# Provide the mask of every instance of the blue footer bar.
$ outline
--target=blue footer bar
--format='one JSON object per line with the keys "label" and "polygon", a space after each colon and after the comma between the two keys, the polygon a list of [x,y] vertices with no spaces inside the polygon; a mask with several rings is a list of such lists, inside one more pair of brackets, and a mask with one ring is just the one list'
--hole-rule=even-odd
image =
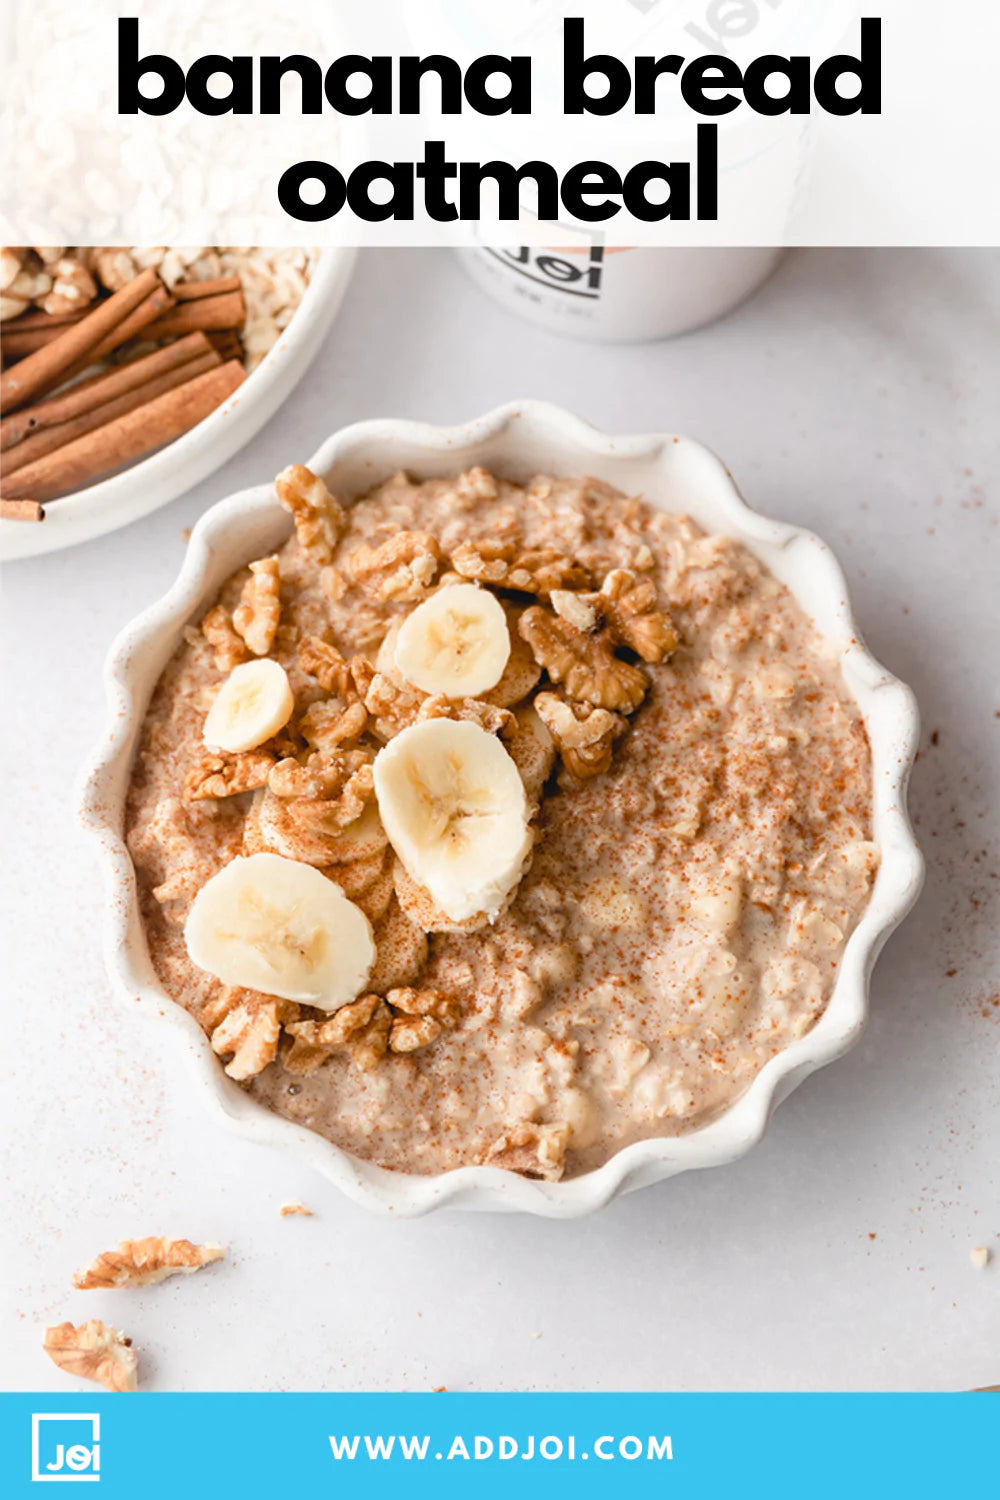
{"label": "blue footer bar", "polygon": [[89,1396],[0,1395],[0,1496],[44,1495],[41,1485],[87,1483],[93,1500],[228,1496],[331,1496],[343,1500],[412,1497],[481,1497],[589,1496],[765,1497],[934,1498],[958,1493],[959,1483],[979,1482],[982,1494],[995,1494],[1000,1483],[1000,1401],[989,1395],[735,1394],[217,1394]]}

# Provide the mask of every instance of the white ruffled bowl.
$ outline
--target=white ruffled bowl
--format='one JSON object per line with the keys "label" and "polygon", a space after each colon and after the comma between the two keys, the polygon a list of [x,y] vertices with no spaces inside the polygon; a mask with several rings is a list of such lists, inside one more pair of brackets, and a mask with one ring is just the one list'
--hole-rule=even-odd
{"label": "white ruffled bowl", "polygon": [[106,734],[87,771],[80,801],[81,820],[97,846],[106,884],[105,951],[116,992],[173,1037],[189,1058],[196,1085],[226,1123],[242,1134],[292,1152],[367,1207],[409,1217],[442,1207],[518,1210],[562,1219],[590,1213],[617,1195],[688,1170],[731,1162],[760,1141],[772,1110],[810,1073],[840,1056],[857,1040],[867,1017],[869,976],[882,945],[920,892],[923,868],[907,815],[905,793],[917,741],[918,715],[912,692],[877,663],[865,648],[851,614],[843,572],[827,547],[812,534],[765,518],[746,506],[721,462],[697,443],[671,436],[609,437],[552,405],[515,402],[453,429],[388,419],[358,423],[330,437],[309,462],[339,496],[351,500],[402,467],[419,477],[445,476],[477,463],[521,481],[538,472],[593,475],[667,510],[688,513],[705,528],[740,539],[793,593],[820,631],[838,647],[845,681],[861,709],[871,743],[874,779],[874,834],[883,854],[870,901],[848,942],[833,995],[817,1026],[770,1061],[726,1113],[685,1136],[644,1140],[621,1150],[600,1169],[557,1183],[533,1181],[495,1167],[466,1167],[431,1177],[392,1172],[355,1158],[319,1136],[266,1110],[227,1077],[194,1019],[166,995],[151,966],[140,919],[134,870],[123,839],[124,804],[137,737],[153,687],[188,623],[200,615],[231,572],[280,545],[292,524],[267,484],[230,497],[211,508],[194,529],[180,576],[168,594],[123,630],[112,648],[105,672],[110,716]]}

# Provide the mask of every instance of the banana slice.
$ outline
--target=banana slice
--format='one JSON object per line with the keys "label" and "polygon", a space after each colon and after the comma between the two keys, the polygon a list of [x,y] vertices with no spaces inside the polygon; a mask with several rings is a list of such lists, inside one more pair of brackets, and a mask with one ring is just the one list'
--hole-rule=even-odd
{"label": "banana slice", "polygon": [[483,695],[483,701],[496,707],[511,708],[520,703],[529,695],[541,678],[542,670],[535,660],[530,649],[518,632],[517,623],[523,612],[504,605],[511,645],[510,655],[500,678],[493,688]]}
{"label": "banana slice", "polygon": [[527,797],[532,804],[540,802],[543,789],[555,763],[556,753],[555,743],[550,732],[532,704],[519,706],[515,711],[516,727],[506,742],[508,751],[522,779]]}
{"label": "banana slice", "polygon": [[331,818],[328,822],[323,816],[323,802],[280,799],[268,790],[260,800],[252,805],[244,826],[244,848],[246,852],[271,851],[290,859],[319,867],[344,864],[366,859],[386,848],[388,840],[374,801],[370,801],[356,820],[343,828]]}
{"label": "banana slice", "polygon": [[264,657],[234,667],[219,690],[205,720],[203,735],[206,747],[232,752],[243,752],[257,747],[285,727],[293,711],[294,699],[286,672],[278,662]]}
{"label": "banana slice", "polygon": [[253,989],[333,1012],[362,993],[377,956],[369,920],[332,881],[311,866],[267,852],[233,859],[202,887],[192,904],[183,933],[191,961],[227,985]]}
{"label": "banana slice", "polygon": [[395,656],[396,643],[403,620],[398,618],[391,625],[379,646],[375,660],[375,667],[378,672],[396,682],[401,681],[400,675],[396,667]]}
{"label": "banana slice", "polygon": [[395,665],[407,681],[426,692],[454,698],[475,697],[496,686],[502,676],[510,654],[511,642],[503,606],[489,591],[470,583],[443,588],[419,605],[402,621],[395,643]]}
{"label": "banana slice", "polygon": [[500,741],[472,722],[435,719],[408,726],[380,751],[374,763],[375,791],[381,818],[389,839],[413,880],[426,889],[446,916],[459,922],[481,911],[494,918],[520,878],[532,842],[527,801],[519,773]]}
{"label": "banana slice", "polygon": [[472,933],[490,926],[490,917],[482,911],[458,922],[441,910],[428,890],[414,880],[401,861],[397,859],[394,863],[394,887],[397,900],[403,915],[423,933],[429,935],[440,933]]}
{"label": "banana slice", "polygon": [[394,900],[376,926],[375,933],[377,957],[368,985],[376,994],[385,995],[389,990],[411,985],[418,979],[428,956],[428,940],[423,930],[406,915],[398,901]]}

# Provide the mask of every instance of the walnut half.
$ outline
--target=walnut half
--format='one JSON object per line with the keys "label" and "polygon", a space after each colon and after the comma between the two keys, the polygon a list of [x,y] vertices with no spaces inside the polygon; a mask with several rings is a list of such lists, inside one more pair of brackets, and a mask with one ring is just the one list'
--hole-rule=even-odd
{"label": "walnut half", "polygon": [[222,605],[217,605],[206,613],[201,623],[201,633],[213,648],[215,664],[219,670],[228,673],[236,666],[248,660],[250,654],[244,641],[234,628],[229,612]]}
{"label": "walnut half", "polygon": [[342,507],[329,491],[323,480],[305,466],[293,465],[282,471],[275,480],[275,488],[278,500],[292,514],[298,539],[304,550],[312,555],[321,566],[331,564],[345,524],[345,515]]}
{"label": "walnut half", "polygon": [[111,1392],[134,1392],[137,1388],[137,1358],[128,1337],[97,1319],[78,1325],[66,1322],[45,1329],[43,1348],[50,1359],[66,1373],[101,1384]]}
{"label": "walnut half", "polygon": [[196,1245],[185,1239],[170,1239],[161,1237],[121,1240],[116,1250],[101,1253],[87,1266],[77,1271],[72,1278],[73,1286],[81,1290],[141,1287],[161,1281],[174,1274],[191,1274],[223,1258],[226,1251],[217,1244]]}
{"label": "walnut half", "polygon": [[266,656],[273,646],[280,619],[280,577],[278,556],[274,555],[249,564],[251,576],[243,586],[240,601],[233,612],[232,621],[233,627],[255,656]]}
{"label": "walnut half", "polygon": [[538,605],[527,608],[520,617],[518,628],[522,637],[529,645],[539,665],[545,669],[552,681],[563,685],[569,697],[613,712],[632,713],[640,706],[648,690],[648,679],[640,669],[617,658],[604,634],[591,634],[580,630],[563,618]]}
{"label": "walnut half", "polygon": [[234,989],[227,992],[227,1000],[231,1003],[227,1012],[212,1030],[210,1040],[213,1051],[221,1057],[230,1055],[231,1059],[225,1067],[226,1074],[238,1082],[245,1081],[263,1071],[276,1058],[282,1019],[289,1014],[298,1015],[298,1007],[293,1003],[247,991]]}

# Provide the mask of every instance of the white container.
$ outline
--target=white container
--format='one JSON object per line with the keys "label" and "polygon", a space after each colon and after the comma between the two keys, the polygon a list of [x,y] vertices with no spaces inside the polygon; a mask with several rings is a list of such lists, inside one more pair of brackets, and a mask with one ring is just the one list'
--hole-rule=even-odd
{"label": "white container", "polygon": [[575,248],[523,246],[506,249],[485,247],[459,252],[475,282],[507,307],[550,331],[599,341],[618,342],[655,340],[682,334],[723,316],[757,290],[770,275],[784,251],[779,247],[736,247],[606,248],[592,242]]}
{"label": "white container", "polygon": [[[558,222],[537,217],[537,195],[530,174],[521,186],[520,225],[484,211],[476,248],[460,252],[476,283],[513,311],[552,331],[598,341],[645,341],[681,335],[725,315],[759,288],[773,271],[785,246],[795,243],[795,221],[808,181],[814,138],[814,116],[756,114],[744,107],[711,121],[716,130],[718,217],[698,218],[696,191],[689,219],[640,222],[624,213],[597,226],[575,221],[568,213]],[[505,7],[477,7],[446,0],[412,0],[408,12],[415,46],[432,37],[436,47],[467,58],[477,52],[531,52],[539,59],[558,57],[564,17],[584,15],[587,56],[609,52],[630,66],[634,57],[677,54],[691,61],[721,53],[744,66],[754,57],[768,54],[824,57],[836,46],[855,9],[853,0],[770,0],[744,4],[721,0],[635,0],[614,4],[573,4],[568,0],[518,0]],[[535,141],[498,124],[493,137],[464,122],[463,149],[474,157],[521,161],[538,154],[562,172],[579,160],[607,160],[622,177],[638,162],[695,163],[697,124],[707,123],[684,105],[677,90],[665,86],[658,95],[655,117],[636,114],[628,104],[612,117],[565,116],[561,109],[558,68],[538,66]]]}
{"label": "white container", "polygon": [[230,573],[285,541],[292,524],[269,483],[230,497],[207,510],[194,529],[179,577],[167,595],[126,627],[112,647],[106,669],[109,721],[80,793],[80,816],[98,851],[105,883],[104,950],[117,996],[181,1050],[191,1065],[191,1093],[212,1105],[216,1118],[242,1134],[310,1164],[358,1203],[400,1218],[443,1207],[519,1211],[561,1219],[590,1213],[616,1196],[682,1172],[733,1161],[760,1141],[773,1110],[807,1075],[845,1053],[859,1036],[868,1014],[868,985],[874,962],[887,936],[910,908],[920,888],[923,868],[906,812],[906,786],[916,747],[919,724],[913,695],[869,655],[852,614],[843,573],[825,544],[793,525],[767,519],[745,504],[723,464],[699,444],[670,435],[608,436],[555,406],[525,401],[510,404],[457,427],[446,428],[382,419],[354,424],[330,437],[308,462],[347,501],[404,468],[419,478],[447,475],[479,463],[521,482],[538,472],[595,475],[664,509],[687,512],[706,528],[738,538],[788,587],[838,655],[845,682],[863,714],[872,750],[874,832],[882,858],[870,899],[847,944],[831,1000],[814,1028],[768,1061],[749,1087],[721,1116],[683,1136],[643,1139],[619,1151],[600,1168],[560,1182],[535,1181],[495,1167],[471,1166],[427,1177],[395,1172],[355,1158],[320,1136],[263,1108],[225,1074],[194,1018],[169,998],[153,972],[139,914],[135,875],[123,835],[125,799],[137,740],[150,695],[186,624],[199,616]]}

